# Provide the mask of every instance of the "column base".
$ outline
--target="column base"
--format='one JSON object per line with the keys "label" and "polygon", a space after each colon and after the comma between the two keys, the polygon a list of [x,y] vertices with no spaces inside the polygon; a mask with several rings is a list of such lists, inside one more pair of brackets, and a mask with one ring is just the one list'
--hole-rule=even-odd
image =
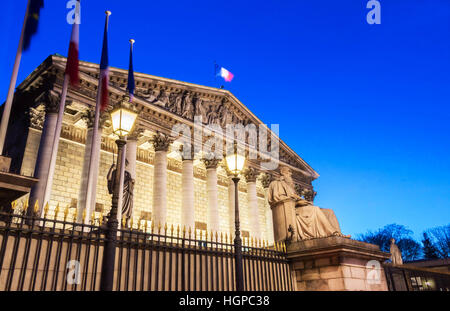
{"label": "column base", "polygon": [[328,237],[301,241],[290,244],[287,249],[288,255],[295,280],[296,290],[301,291],[387,291],[388,289],[384,271],[381,263],[390,258],[390,254],[382,252],[377,245],[362,242],[342,237]]}

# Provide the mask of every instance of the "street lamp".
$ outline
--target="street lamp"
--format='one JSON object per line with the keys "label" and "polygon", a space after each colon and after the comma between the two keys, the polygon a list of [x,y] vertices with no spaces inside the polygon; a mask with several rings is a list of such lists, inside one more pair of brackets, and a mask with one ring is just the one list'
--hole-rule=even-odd
{"label": "street lamp", "polygon": [[123,149],[126,144],[125,138],[133,129],[138,114],[131,106],[130,101],[128,96],[124,96],[123,100],[116,105],[110,113],[112,124],[113,132],[120,137],[116,141],[118,149],[118,153],[116,169],[116,173],[114,177],[113,186],[112,206],[109,215],[107,223],[106,237],[103,256],[103,260],[101,276],[101,291],[112,291],[113,285],[116,245],[118,226],[118,218],[117,220],[120,183],[120,173],[122,169]]}
{"label": "street lamp", "polygon": [[235,235],[234,244],[235,252],[236,288],[237,291],[244,291],[243,270],[242,245],[242,241],[240,235],[239,205],[238,196],[238,183],[241,178],[238,177],[242,170],[244,166],[245,162],[245,156],[239,153],[238,150],[236,141],[235,140],[233,153],[226,156],[226,163],[229,170],[233,175],[232,179],[234,183],[235,187]]}

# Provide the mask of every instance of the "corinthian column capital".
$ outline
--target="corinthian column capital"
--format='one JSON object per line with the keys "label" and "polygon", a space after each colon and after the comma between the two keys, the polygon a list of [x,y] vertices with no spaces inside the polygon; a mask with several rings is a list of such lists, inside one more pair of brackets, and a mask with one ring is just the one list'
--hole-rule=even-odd
{"label": "corinthian column capital", "polygon": [[150,140],[151,143],[153,144],[155,151],[165,151],[167,152],[172,141],[167,135],[159,132],[156,133]]}
{"label": "corinthian column capital", "polygon": [[271,175],[267,173],[262,173],[260,176],[260,180],[264,189],[268,188],[273,179],[272,175]]}
{"label": "corinthian column capital", "polygon": [[36,100],[36,101],[45,106],[45,112],[48,113],[58,113],[59,110],[60,98],[59,94],[52,90],[47,90],[39,96]]}
{"label": "corinthian column capital", "polygon": [[256,182],[257,176],[258,178],[258,174],[257,170],[251,167],[250,167],[243,171],[243,174],[245,178],[247,183],[250,182]]}
{"label": "corinthian column capital", "polygon": [[202,160],[205,165],[206,169],[216,169],[218,165],[221,161],[221,159],[216,158],[212,152],[211,154],[209,154],[203,158],[202,159]]}

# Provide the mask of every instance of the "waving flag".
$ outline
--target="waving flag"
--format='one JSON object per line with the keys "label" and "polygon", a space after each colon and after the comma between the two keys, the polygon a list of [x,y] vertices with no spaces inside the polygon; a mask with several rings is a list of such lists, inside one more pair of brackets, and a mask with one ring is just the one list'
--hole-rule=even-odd
{"label": "waving flag", "polygon": [[38,29],[39,22],[40,16],[40,11],[44,6],[44,0],[29,0],[28,10],[27,17],[24,34],[23,43],[23,50],[25,51],[29,49],[31,42],[31,38],[37,33]]}
{"label": "waving flag", "polygon": [[99,86],[101,89],[100,99],[100,103],[101,111],[105,110],[108,104],[109,98],[108,85],[109,87],[109,68],[108,45],[108,19],[107,17],[105,24],[103,43],[101,60],[100,69],[100,75]]}
{"label": "waving flag", "polygon": [[[69,77],[70,84],[74,87],[79,87],[79,25],[75,21],[72,28],[71,42],[70,40],[68,57],[66,69],[66,73]],[[78,8],[80,8],[80,0],[78,0],[77,3]]]}
{"label": "waving flag", "polygon": [[132,101],[134,97],[135,85],[134,73],[133,64],[133,45],[135,42],[135,40],[131,39],[130,42],[130,53],[129,64],[128,79],[128,83],[127,87],[129,94],[130,98],[130,102]]}
{"label": "waving flag", "polygon": [[220,76],[227,82],[231,82],[233,80],[234,76],[232,73],[223,67],[221,67],[219,72],[219,76]]}

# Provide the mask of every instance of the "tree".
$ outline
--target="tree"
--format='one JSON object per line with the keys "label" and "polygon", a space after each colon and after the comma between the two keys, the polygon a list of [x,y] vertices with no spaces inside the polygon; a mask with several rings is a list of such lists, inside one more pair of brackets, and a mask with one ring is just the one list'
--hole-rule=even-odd
{"label": "tree", "polygon": [[379,246],[381,250],[385,252],[389,252],[390,248],[390,239],[393,238],[396,240],[396,243],[402,253],[402,257],[404,261],[410,261],[415,260],[420,258],[422,254],[422,249],[420,244],[416,241],[412,237],[413,232],[402,225],[394,224],[390,224],[374,232],[369,230],[366,234],[359,235],[358,240],[369,243],[375,244]]}
{"label": "tree", "polygon": [[436,259],[440,257],[439,254],[438,250],[429,236],[426,232],[423,232],[423,241],[422,239],[423,249],[424,259]]}
{"label": "tree", "polygon": [[447,225],[433,228],[426,230],[426,232],[433,244],[436,248],[440,257],[443,258],[449,258],[450,256],[450,224]]}

